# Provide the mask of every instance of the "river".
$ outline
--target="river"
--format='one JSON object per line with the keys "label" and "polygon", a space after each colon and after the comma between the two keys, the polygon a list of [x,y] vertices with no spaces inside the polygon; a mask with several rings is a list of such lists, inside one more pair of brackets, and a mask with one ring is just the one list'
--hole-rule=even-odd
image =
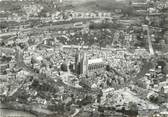
{"label": "river", "polygon": [[13,110],[9,109],[5,109],[6,107],[6,106],[0,103],[0,117],[36,117],[36,116],[28,112]]}

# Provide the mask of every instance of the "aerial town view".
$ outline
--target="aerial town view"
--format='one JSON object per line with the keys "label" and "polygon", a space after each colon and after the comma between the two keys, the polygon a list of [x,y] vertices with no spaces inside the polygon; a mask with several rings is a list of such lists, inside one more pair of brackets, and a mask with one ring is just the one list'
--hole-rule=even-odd
{"label": "aerial town view", "polygon": [[0,0],[0,117],[168,117],[168,0]]}

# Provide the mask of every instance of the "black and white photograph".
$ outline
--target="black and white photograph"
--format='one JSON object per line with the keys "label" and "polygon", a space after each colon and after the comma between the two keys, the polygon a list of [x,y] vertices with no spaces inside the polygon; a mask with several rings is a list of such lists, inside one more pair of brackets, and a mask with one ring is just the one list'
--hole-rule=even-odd
{"label": "black and white photograph", "polygon": [[168,117],[168,0],[0,0],[0,117]]}

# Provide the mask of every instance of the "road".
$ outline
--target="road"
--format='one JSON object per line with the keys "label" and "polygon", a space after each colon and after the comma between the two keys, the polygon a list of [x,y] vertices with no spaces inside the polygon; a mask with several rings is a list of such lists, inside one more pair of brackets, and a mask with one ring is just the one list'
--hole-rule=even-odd
{"label": "road", "polygon": [[8,107],[5,105],[0,103],[0,116],[3,117],[36,117],[36,116],[27,112],[14,110],[10,109],[5,109]]}
{"label": "road", "polygon": [[74,114],[73,114],[68,117],[73,117],[77,116],[77,115],[80,111],[80,109],[75,109],[75,110]]}
{"label": "road", "polygon": [[0,36],[1,37],[13,35],[16,35],[18,33],[16,32],[9,32],[5,33],[1,33]]}
{"label": "road", "polygon": [[151,55],[154,55],[154,52],[151,39],[150,35],[150,31],[148,25],[147,28],[147,34],[148,38],[149,50]]}

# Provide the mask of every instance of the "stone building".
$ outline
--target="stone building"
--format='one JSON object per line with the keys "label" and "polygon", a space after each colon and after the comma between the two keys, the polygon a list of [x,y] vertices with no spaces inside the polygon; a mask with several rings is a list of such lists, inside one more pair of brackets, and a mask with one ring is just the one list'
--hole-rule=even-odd
{"label": "stone building", "polygon": [[90,75],[95,72],[102,71],[104,71],[106,69],[106,65],[107,65],[105,61],[101,58],[92,59],[88,59],[87,55],[86,53],[82,53],[78,52],[76,53],[75,62],[75,72],[79,75]]}

